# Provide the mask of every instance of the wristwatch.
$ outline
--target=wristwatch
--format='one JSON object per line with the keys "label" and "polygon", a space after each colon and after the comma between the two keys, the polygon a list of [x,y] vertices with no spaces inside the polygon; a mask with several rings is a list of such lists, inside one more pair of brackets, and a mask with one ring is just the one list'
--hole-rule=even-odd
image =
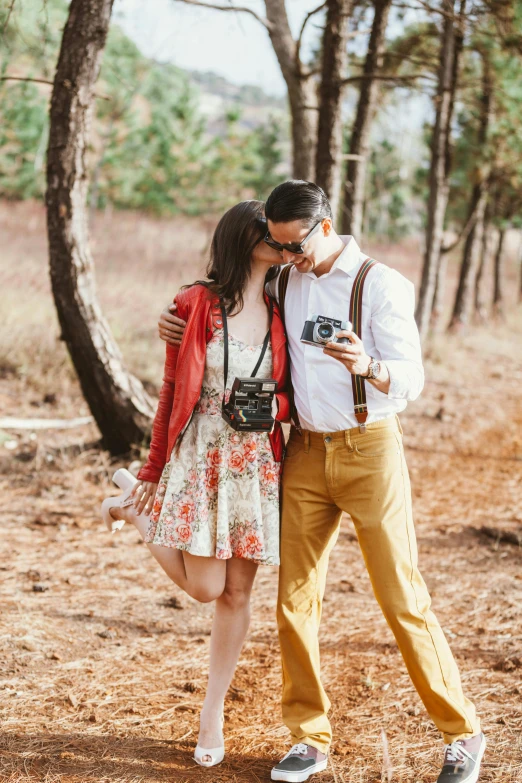
{"label": "wristwatch", "polygon": [[381,371],[381,363],[370,356],[370,361],[368,370],[368,374],[363,377],[369,380],[374,379],[378,377]]}

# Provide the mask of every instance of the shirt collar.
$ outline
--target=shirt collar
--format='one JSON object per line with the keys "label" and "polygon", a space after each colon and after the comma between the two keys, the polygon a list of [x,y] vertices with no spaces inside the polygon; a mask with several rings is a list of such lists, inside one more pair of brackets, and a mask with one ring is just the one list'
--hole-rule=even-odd
{"label": "shirt collar", "polygon": [[[346,244],[344,248],[334,263],[330,271],[320,278],[327,277],[332,274],[336,269],[344,272],[348,277],[353,275],[360,257],[360,249],[354,237],[349,235],[340,235],[341,240]],[[313,271],[307,273],[310,277],[317,279]]]}

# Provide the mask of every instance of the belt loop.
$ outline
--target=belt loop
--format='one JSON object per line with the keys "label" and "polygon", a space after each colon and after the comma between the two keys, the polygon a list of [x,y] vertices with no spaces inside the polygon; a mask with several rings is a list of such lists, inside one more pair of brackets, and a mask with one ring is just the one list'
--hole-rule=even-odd
{"label": "belt loop", "polygon": [[309,453],[310,445],[310,435],[309,431],[305,430],[303,431],[304,443],[304,451],[305,453]]}
{"label": "belt loop", "polygon": [[348,429],[346,430],[345,431],[345,443],[347,447],[351,449],[352,447],[351,437],[350,430]]}

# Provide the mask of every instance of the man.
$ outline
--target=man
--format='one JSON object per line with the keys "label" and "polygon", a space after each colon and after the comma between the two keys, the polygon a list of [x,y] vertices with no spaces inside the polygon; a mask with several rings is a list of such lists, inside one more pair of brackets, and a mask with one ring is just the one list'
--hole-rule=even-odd
{"label": "man", "polygon": [[[323,349],[300,341],[304,323],[314,314],[347,321],[353,284],[366,260],[353,237],[341,237],[334,231],[330,205],[323,191],[311,182],[289,181],[277,186],[266,203],[267,234],[264,240],[281,252],[284,262],[291,265],[283,304],[289,348],[296,411],[285,458],[282,489],[281,553],[278,604],[278,622],[283,668],[283,718],[296,744],[272,771],[272,779],[298,783],[325,769],[332,736],[327,715],[330,703],[321,683],[318,636],[329,555],[336,541],[343,511],[351,515],[376,597],[396,640],[414,685],[446,743],[444,762],[437,783],[477,783],[485,741],[473,704],[463,695],[459,672],[441,628],[430,607],[431,599],[418,568],[409,479],[402,444],[402,431],[397,416],[422,391],[424,380],[418,331],[415,324],[413,286],[397,272],[379,263],[369,269],[363,287],[360,337],[352,331],[339,333],[351,342],[331,342]],[[165,309],[159,322],[161,337],[176,342],[183,324]],[[361,376],[366,393],[367,416],[356,409],[351,376]],[[269,285],[269,293],[278,298],[280,276]]]}

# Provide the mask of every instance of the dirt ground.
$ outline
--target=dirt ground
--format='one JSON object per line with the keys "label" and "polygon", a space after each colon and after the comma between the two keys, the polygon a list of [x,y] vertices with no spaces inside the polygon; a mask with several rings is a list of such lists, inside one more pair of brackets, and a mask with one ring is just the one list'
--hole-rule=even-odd
{"label": "dirt ground", "polygon": [[[226,760],[217,768],[202,771],[191,759],[197,735],[197,718],[205,688],[212,605],[198,605],[167,581],[132,528],[110,537],[99,520],[99,503],[111,490],[109,478],[114,467],[107,454],[91,446],[99,436],[93,424],[72,431],[0,432],[0,495],[2,499],[0,653],[0,781],[58,783],[249,782],[269,780],[270,766],[288,747],[288,735],[280,716],[280,668],[275,621],[277,569],[260,569],[255,587],[251,630],[226,704]],[[522,535],[522,322],[514,314],[506,324],[474,330],[471,336],[438,340],[427,359],[427,383],[423,395],[402,418],[413,489],[421,569],[433,595],[433,604],[459,664],[466,692],[476,702],[489,742],[481,782],[520,783],[522,779],[522,552],[516,536]],[[437,779],[443,745],[410,682],[392,636],[373,597],[350,520],[346,519],[331,561],[321,636],[324,681],[330,697],[335,736],[329,770],[313,779],[321,783],[429,783]],[[27,376],[6,370],[0,377],[0,409],[4,417],[72,417],[82,411],[82,400],[73,381],[56,383],[56,392],[42,389]]]}

